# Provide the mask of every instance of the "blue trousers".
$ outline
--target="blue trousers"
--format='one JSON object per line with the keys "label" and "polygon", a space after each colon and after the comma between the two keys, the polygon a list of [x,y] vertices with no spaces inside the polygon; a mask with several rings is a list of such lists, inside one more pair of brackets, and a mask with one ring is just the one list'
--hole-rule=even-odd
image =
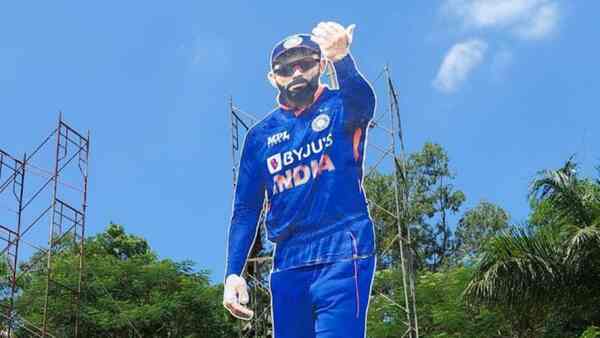
{"label": "blue trousers", "polygon": [[272,301],[274,338],[364,338],[366,333],[366,318],[369,299],[376,262],[375,255],[364,258],[350,259],[330,263],[272,272],[270,278]]}

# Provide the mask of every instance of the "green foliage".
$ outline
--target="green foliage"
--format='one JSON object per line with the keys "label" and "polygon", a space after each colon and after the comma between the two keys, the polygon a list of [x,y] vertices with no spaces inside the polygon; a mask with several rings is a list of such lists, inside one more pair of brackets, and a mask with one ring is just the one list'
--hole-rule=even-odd
{"label": "green foliage", "polygon": [[486,201],[482,201],[475,207],[467,211],[460,220],[456,230],[456,235],[459,245],[456,258],[460,260],[471,260],[477,256],[483,246],[487,243],[489,239],[503,231],[507,230],[509,227],[508,223],[509,217],[508,213],[500,207]]}
{"label": "green foliage", "polygon": [[[524,227],[508,225],[509,215],[502,208],[485,201],[464,212],[453,234],[447,216],[460,210],[465,195],[451,185],[454,176],[448,169],[448,157],[440,146],[427,144],[420,152],[413,154],[403,163],[397,161],[400,171],[398,186],[409,194],[400,194],[400,206],[406,206],[399,219],[402,226],[410,225],[415,239],[408,258],[416,257],[418,276],[416,290],[420,332],[422,337],[535,337],[556,338],[579,337],[589,327],[585,334],[594,337],[600,322],[600,289],[596,286],[600,275],[600,180],[578,178],[575,164],[570,159],[561,169],[541,171],[530,187],[531,214]],[[376,223],[382,270],[377,275],[369,316],[369,337],[396,337],[406,332],[402,275],[398,270],[398,245],[392,245],[397,231],[395,219],[383,209],[395,210],[394,189],[394,176],[374,174],[364,184],[371,202],[371,213]]]}
{"label": "green foliage", "polygon": [[400,304],[404,304],[401,277],[402,277],[398,270],[388,269],[376,271],[372,295],[369,306],[368,320],[367,324],[368,328],[368,336],[374,338],[388,338],[397,337],[400,332],[405,333],[406,327],[402,321],[406,319],[402,308]]}
{"label": "green foliage", "polygon": [[596,286],[600,275],[600,188],[597,182],[578,178],[575,164],[569,160],[561,169],[543,171],[532,183],[530,193],[533,210],[531,220],[532,226],[527,230],[516,230],[496,236],[485,248],[483,257],[466,291],[469,301],[474,304],[483,304],[497,308],[510,316],[514,336],[521,337],[576,337],[587,325],[598,324],[600,320],[600,310],[597,306],[600,296],[600,289]]}
{"label": "green foliage", "polygon": [[534,305],[537,301],[545,299],[554,293],[566,276],[566,271],[561,259],[562,254],[559,248],[556,238],[547,233],[540,233],[535,236],[530,235],[523,230],[514,230],[498,236],[491,240],[479,265],[473,280],[466,289],[468,295],[484,302],[494,304],[500,301],[510,306],[515,306],[530,300]]}
{"label": "green foliage", "polygon": [[[374,221],[376,238],[376,245],[378,252],[378,265],[384,267],[388,267],[394,262],[398,261],[399,257],[396,249],[397,243],[397,236],[398,230],[396,220],[394,215],[397,213],[394,186],[394,177],[390,175],[384,175],[374,172],[365,180],[365,187],[366,193],[369,199],[371,217]],[[406,222],[405,217],[403,217],[402,222]]]}
{"label": "green foliage", "polygon": [[[457,337],[484,338],[503,337],[507,325],[502,315],[485,308],[469,308],[463,300],[463,291],[471,277],[471,268],[463,267],[459,267],[445,271],[431,272],[425,271],[420,274],[417,283],[417,302],[420,333],[421,337]],[[407,330],[403,322],[406,318],[400,304],[404,304],[401,278],[401,274],[396,270],[387,269],[376,273],[374,291],[369,310],[368,325],[368,335],[373,338],[396,337]]]}
{"label": "green foliage", "polygon": [[[235,328],[222,306],[222,285],[210,286],[207,271],[195,272],[191,262],[175,262],[168,259],[158,259],[144,239],[126,233],[121,225],[111,224],[106,231],[86,240],[85,245],[86,252],[85,269],[81,306],[81,337],[229,337],[235,335]],[[78,257],[74,249],[67,246],[54,256],[49,307],[49,327],[51,332],[58,336],[73,336],[73,299],[68,289],[77,287],[77,272]],[[46,281],[43,269],[30,272],[29,280],[17,302],[17,312],[31,322],[41,326],[42,311]]]}
{"label": "green foliage", "polygon": [[465,337],[480,338],[502,337],[503,323],[501,316],[483,307],[479,309],[469,308],[465,303],[462,295],[465,287],[471,277],[472,272],[469,268],[459,267],[448,271],[434,273],[430,272],[425,273],[420,276],[417,290],[419,308],[418,312],[421,331],[424,337]]}
{"label": "green foliage", "polygon": [[423,258],[420,263],[432,271],[435,271],[444,265],[448,265],[451,258],[457,249],[457,243],[453,235],[448,218],[452,214],[457,213],[460,209],[466,198],[462,191],[456,190],[452,182],[455,178],[449,167],[449,158],[444,149],[439,144],[426,143],[421,151],[410,155],[408,162],[408,170],[413,173],[407,176],[412,179],[410,192],[411,206],[422,212],[421,221],[416,230],[415,236],[420,243],[419,249]]}
{"label": "green foliage", "polygon": [[129,234],[125,233],[123,226],[114,223],[110,223],[105,232],[98,235],[94,238],[95,244],[95,249],[102,251],[106,254],[114,256],[122,260],[126,260],[130,258],[141,257],[147,255],[151,256],[152,254],[149,245],[145,239]]}
{"label": "green foliage", "polygon": [[[399,268],[398,222],[403,229],[410,226],[414,241],[405,253],[411,267],[416,269],[416,300],[421,338],[498,338],[503,337],[526,338],[600,338],[600,287],[600,181],[578,177],[575,163],[570,160],[560,169],[541,171],[530,187],[530,214],[525,227],[508,226],[509,215],[499,206],[483,201],[464,213],[457,224],[451,224],[449,215],[460,213],[466,195],[453,185],[454,175],[449,168],[448,156],[441,146],[427,143],[420,151],[409,156],[404,163],[397,159],[398,177],[375,173],[366,178],[365,187],[376,228],[379,270],[376,275],[368,316],[368,336],[372,338],[389,338],[402,336],[406,331],[405,323],[403,278]],[[80,328],[82,337],[236,337],[240,328],[222,307],[222,285],[210,285],[207,271],[196,271],[192,262],[160,259],[144,238],[127,233],[119,224],[110,224],[104,232],[84,240],[86,254],[81,305]],[[72,337],[76,310],[72,290],[78,287],[79,249],[71,237],[67,236],[56,246],[48,300],[49,330],[58,337]],[[41,326],[45,301],[47,258],[45,252],[38,252],[20,266],[21,271],[28,271],[19,282],[16,311],[24,321]],[[0,264],[0,274],[8,271],[3,259]],[[31,336],[23,329],[15,333],[20,337]],[[1,292],[6,295],[8,284],[0,283]],[[396,201],[395,184],[400,192]],[[399,220],[392,215],[400,211]]]}
{"label": "green foliage", "polygon": [[600,336],[600,328],[599,328],[595,326],[591,326],[579,337],[582,338],[599,338]]}
{"label": "green foliage", "polygon": [[[408,254],[417,267],[425,267],[433,271],[445,266],[452,265],[458,244],[453,235],[452,226],[449,221],[450,215],[458,213],[465,200],[465,195],[452,184],[455,177],[449,167],[449,159],[444,149],[438,144],[426,143],[420,151],[410,155],[406,161],[395,159],[399,173],[398,177],[374,173],[365,179],[365,189],[370,201],[371,214],[375,222],[379,253],[381,257],[380,263],[381,267],[389,267],[399,260],[399,248],[393,245],[399,229],[394,215],[399,213],[399,222],[404,229],[409,225],[415,242]],[[396,207],[395,182],[399,191],[398,210]]]}

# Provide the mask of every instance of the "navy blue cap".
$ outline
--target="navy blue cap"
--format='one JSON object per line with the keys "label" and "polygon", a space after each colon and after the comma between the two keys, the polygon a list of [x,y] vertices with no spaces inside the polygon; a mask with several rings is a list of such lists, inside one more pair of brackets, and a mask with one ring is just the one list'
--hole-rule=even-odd
{"label": "navy blue cap", "polygon": [[306,48],[312,50],[320,56],[321,56],[321,51],[319,46],[316,42],[312,41],[309,34],[296,34],[286,38],[275,45],[272,51],[271,56],[271,64],[282,54],[287,51],[291,49],[300,48]]}

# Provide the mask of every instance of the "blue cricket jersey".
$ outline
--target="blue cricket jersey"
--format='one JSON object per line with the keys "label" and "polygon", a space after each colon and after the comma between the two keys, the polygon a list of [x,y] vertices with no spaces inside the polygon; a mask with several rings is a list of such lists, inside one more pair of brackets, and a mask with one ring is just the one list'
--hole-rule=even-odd
{"label": "blue cricket jersey", "polygon": [[226,274],[241,274],[257,232],[257,222],[266,195],[268,199],[267,227],[268,239],[275,244],[273,267],[274,271],[371,255],[375,252],[374,230],[362,185],[364,150],[368,125],[374,113],[376,99],[372,87],[358,71],[352,57],[348,55],[334,64],[340,89],[332,90],[326,87],[319,87],[314,103],[299,114],[283,105],[273,111],[249,130],[244,143],[240,163],[229,232]]}

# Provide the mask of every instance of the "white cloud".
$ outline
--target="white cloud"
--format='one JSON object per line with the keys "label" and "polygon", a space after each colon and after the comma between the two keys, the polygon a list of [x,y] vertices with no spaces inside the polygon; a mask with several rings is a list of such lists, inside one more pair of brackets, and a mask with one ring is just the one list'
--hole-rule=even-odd
{"label": "white cloud", "polygon": [[559,11],[557,3],[548,3],[548,4],[541,6],[528,21],[528,22],[517,27],[516,32],[521,38],[528,39],[540,39],[551,35],[556,29],[559,17]]}
{"label": "white cloud", "polygon": [[487,48],[487,43],[478,39],[471,39],[454,45],[445,56],[437,75],[433,83],[434,87],[443,92],[449,93],[455,91],[467,78],[472,71],[483,61]]}
{"label": "white cloud", "polygon": [[[463,29],[463,33],[473,34],[474,33],[481,34],[488,30],[494,30],[522,40],[540,40],[551,36],[556,32],[560,18],[560,0],[444,0],[442,7],[442,12],[446,17],[459,22]],[[482,63],[488,47],[487,43],[481,40],[471,40],[454,45],[447,53],[433,83],[436,88],[447,93],[455,91],[468,77],[472,70]],[[513,61],[513,55],[508,48],[495,52],[491,60],[491,68],[492,76],[497,80],[502,80]]]}
{"label": "white cloud", "polygon": [[460,19],[466,28],[486,28],[507,29],[521,38],[526,39],[540,39],[548,36],[555,31],[559,17],[559,7],[556,0],[446,0],[444,8],[447,15]]}

